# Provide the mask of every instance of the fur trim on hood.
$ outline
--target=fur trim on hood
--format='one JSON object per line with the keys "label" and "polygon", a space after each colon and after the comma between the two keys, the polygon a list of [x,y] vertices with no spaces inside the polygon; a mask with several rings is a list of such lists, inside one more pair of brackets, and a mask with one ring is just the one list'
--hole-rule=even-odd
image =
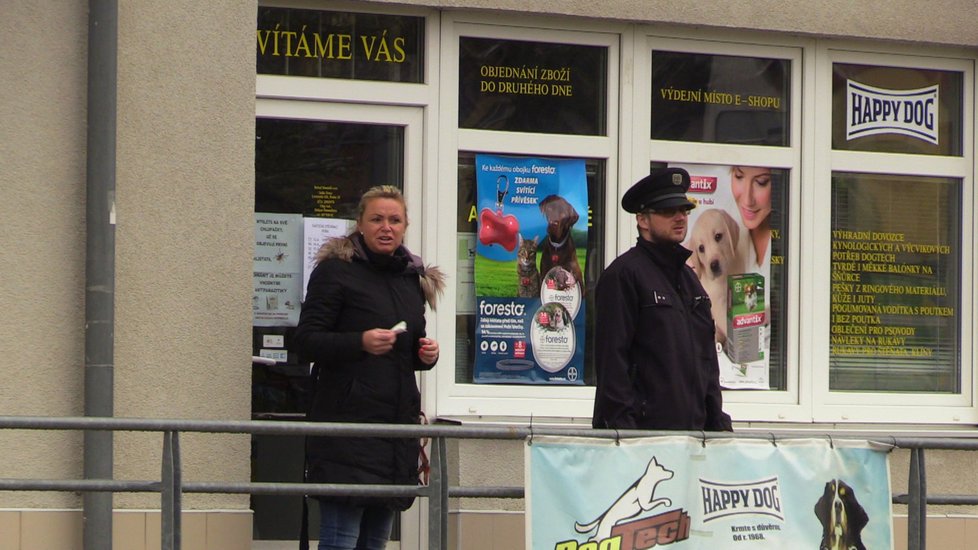
{"label": "fur trim on hood", "polygon": [[[426,302],[433,311],[437,309],[437,300],[444,292],[446,284],[447,274],[437,266],[424,264],[419,256],[413,254],[403,245],[399,248],[409,259],[407,269],[418,273]],[[359,241],[351,236],[328,239],[318,250],[315,259],[317,264],[325,259],[332,258],[350,262],[355,258],[365,261],[367,257]]]}

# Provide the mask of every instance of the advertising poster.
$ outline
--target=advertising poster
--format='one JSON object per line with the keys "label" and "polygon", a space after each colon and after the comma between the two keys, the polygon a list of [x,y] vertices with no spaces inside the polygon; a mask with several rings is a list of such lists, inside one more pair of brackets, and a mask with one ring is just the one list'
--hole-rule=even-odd
{"label": "advertising poster", "polygon": [[769,389],[771,249],[771,170],[766,168],[722,165],[677,165],[690,172],[691,182],[688,197],[698,205],[689,214],[687,239],[681,244],[693,252],[688,262],[710,297],[716,328],[716,340],[721,386],[727,389]]}
{"label": "advertising poster", "polygon": [[680,549],[741,550],[821,548],[893,550],[892,511],[888,456],[889,449],[866,442],[813,439],[781,440],[709,440],[680,436],[631,439],[616,441],[535,436],[526,447],[526,547],[538,550],[632,550],[664,547]]}
{"label": "advertising poster", "polygon": [[302,277],[302,256],[300,248],[302,229],[302,216],[297,214],[255,213],[255,242],[253,276],[253,325],[266,327],[277,326],[296,326],[299,318]]}
{"label": "advertising poster", "polygon": [[476,302],[475,359],[474,382],[481,383],[546,384],[583,384],[585,306],[583,277],[587,236],[587,190],[584,160],[556,159],[476,155],[477,209],[478,213],[474,279]]}
{"label": "advertising poster", "polygon": [[469,232],[458,232],[457,237],[456,296],[456,315],[471,315],[475,313],[475,298],[474,261],[476,249],[476,234]]}

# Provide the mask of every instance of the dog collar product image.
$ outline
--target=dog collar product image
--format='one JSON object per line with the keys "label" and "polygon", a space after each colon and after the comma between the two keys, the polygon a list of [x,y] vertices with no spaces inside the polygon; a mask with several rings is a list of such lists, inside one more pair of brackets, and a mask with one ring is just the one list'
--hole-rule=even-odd
{"label": "dog collar product image", "polygon": [[563,370],[572,359],[576,350],[576,337],[573,322],[573,317],[562,304],[555,302],[549,302],[542,305],[533,316],[530,323],[530,338],[533,345],[533,356],[539,366],[545,371],[552,374]]}
{"label": "dog collar product image", "polygon": [[497,361],[496,368],[501,371],[523,371],[532,369],[534,365],[533,361],[516,359],[507,359],[503,360]]}
{"label": "dog collar product image", "polygon": [[544,275],[540,291],[540,299],[543,304],[558,303],[564,307],[572,319],[576,319],[581,303],[581,284],[571,271],[562,266],[555,266]]}

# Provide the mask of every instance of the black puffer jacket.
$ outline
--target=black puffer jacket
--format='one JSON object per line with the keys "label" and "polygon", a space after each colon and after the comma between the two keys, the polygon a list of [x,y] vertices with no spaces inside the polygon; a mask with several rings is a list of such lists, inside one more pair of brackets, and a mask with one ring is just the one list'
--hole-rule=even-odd
{"label": "black puffer jacket", "polygon": [[[295,335],[295,345],[304,359],[314,361],[318,368],[318,381],[309,419],[314,421],[411,424],[419,421],[420,395],[415,379],[415,371],[431,369],[418,358],[419,339],[426,336],[425,301],[433,307],[435,295],[443,287],[443,274],[436,268],[423,266],[419,258],[401,247],[392,257],[368,253],[360,234],[349,237],[330,240],[319,252],[320,261],[309,278],[308,290]],[[306,452],[308,481],[316,483],[416,484],[418,480],[419,441],[410,439],[362,438],[309,438]],[[376,328],[390,328],[402,321],[406,322],[408,331],[399,335],[393,351],[380,356],[369,354],[362,349],[362,332]],[[408,508],[414,498],[395,498],[382,501],[396,511]],[[375,499],[359,503],[379,503]]]}
{"label": "black puffer jacket", "polygon": [[638,244],[614,260],[601,276],[596,291],[596,363],[597,385],[592,424],[595,428],[732,431],[731,419],[723,410],[710,300],[691,268],[684,264],[691,252],[680,245],[655,245],[639,237]]}

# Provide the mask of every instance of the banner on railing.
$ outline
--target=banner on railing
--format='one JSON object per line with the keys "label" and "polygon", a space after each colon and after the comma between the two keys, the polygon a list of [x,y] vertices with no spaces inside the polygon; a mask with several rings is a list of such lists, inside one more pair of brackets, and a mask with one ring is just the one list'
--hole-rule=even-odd
{"label": "banner on railing", "polygon": [[528,443],[526,453],[526,547],[536,550],[634,550],[663,547],[721,550],[806,548],[893,550],[892,511],[887,447],[864,442],[821,439],[768,440],[748,439],[703,439],[681,436],[629,439],[619,441],[535,436]]}

